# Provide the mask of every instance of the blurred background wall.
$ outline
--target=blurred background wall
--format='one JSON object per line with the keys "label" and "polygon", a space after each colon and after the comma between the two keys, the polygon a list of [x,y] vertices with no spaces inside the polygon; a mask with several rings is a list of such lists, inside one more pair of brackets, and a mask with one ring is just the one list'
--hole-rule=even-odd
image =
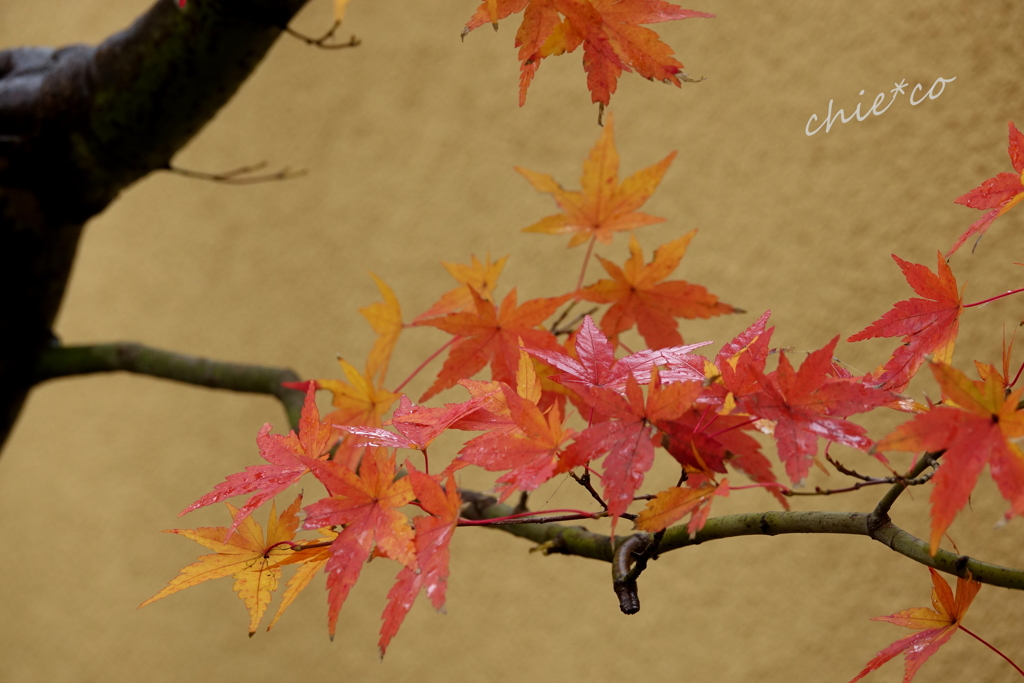
{"label": "blurred background wall", "polygon": [[[462,680],[847,682],[882,647],[909,632],[867,618],[929,603],[928,571],[863,538],[785,537],[725,541],[665,555],[642,577],[640,614],[620,615],[604,563],[527,553],[529,544],[492,530],[466,529],[455,536],[447,616],[417,604],[382,664],[375,653],[379,618],[396,568],[383,560],[368,566],[340,616],[337,638],[328,643],[323,590],[311,586],[271,632],[246,638],[247,615],[226,581],[212,582],[135,610],[203,549],[159,529],[225,524],[224,509],[209,508],[179,521],[177,512],[226,476],[258,460],[253,437],[265,421],[283,429],[282,411],[272,399],[209,391],[142,377],[113,375],[52,382],[35,391],[0,461],[0,515],[5,561],[0,564],[0,681]],[[544,61],[523,109],[517,106],[516,19],[458,40],[474,2],[354,0],[342,32],[364,40],[356,50],[320,51],[285,36],[241,92],[175,161],[183,168],[214,172],[260,161],[309,170],[300,180],[237,188],[160,173],[131,188],[87,229],[56,332],[67,343],[128,340],[224,360],[291,366],[305,377],[338,377],[338,353],[361,366],[373,337],[355,310],[378,297],[368,270],[390,282],[410,319],[452,284],[439,262],[511,254],[500,293],[517,284],[522,298],[571,289],[583,249],[566,251],[563,239],[518,232],[555,208],[512,170],[516,165],[550,174],[576,188],[582,161],[599,134],[578,54]],[[1006,155],[1007,120],[1023,123],[1024,7],[1010,0],[868,1],[846,3],[695,0],[689,7],[719,15],[658,26],[691,75],[708,80],[676,89],[625,74],[611,103],[625,175],[678,150],[680,154],[646,210],[669,220],[636,233],[647,251],[695,227],[700,231],[677,274],[750,313],[684,325],[686,340],[725,342],[769,307],[778,328],[773,342],[802,353],[858,331],[910,292],[889,254],[930,266],[980,214],[951,200],[1011,165]],[[149,0],[0,0],[0,46],[97,42],[144,11]],[[965,248],[951,262],[971,301],[1020,285],[1022,216],[1012,212],[997,222],[974,256]],[[963,552],[1017,567],[1024,564],[1021,521],[992,530],[1005,508],[987,477],[951,533]],[[1024,595],[986,587],[968,617],[968,625],[1021,661]],[[1009,681],[1010,667],[968,637],[957,636],[916,680]],[[882,115],[805,135],[809,116],[825,116],[830,98],[847,112],[903,81],[928,87],[938,78],[955,78],[938,98],[913,106],[902,96]],[[1001,325],[1020,322],[1022,302],[1012,299],[966,314],[956,362],[998,362]],[[422,330],[403,339],[390,373],[392,387],[444,338]],[[862,373],[885,360],[891,343],[840,344],[836,354]],[[904,495],[893,516],[914,533],[926,533],[927,495]],[[877,490],[844,497],[797,501],[799,509],[871,509]],[[775,507],[768,495],[748,490],[716,504],[717,514]],[[330,2],[316,0],[294,22],[298,30],[316,35],[330,24]],[[535,498],[559,506],[579,500],[569,486],[551,485]],[[652,486],[672,484],[671,467],[663,463],[649,475]],[[901,662],[893,662],[870,680],[901,681]],[[849,466],[877,472],[865,455],[841,451]],[[624,237],[599,252],[617,262],[626,256]],[[893,423],[885,415],[870,424],[876,439]],[[911,387],[918,400],[935,388],[926,382]]]}

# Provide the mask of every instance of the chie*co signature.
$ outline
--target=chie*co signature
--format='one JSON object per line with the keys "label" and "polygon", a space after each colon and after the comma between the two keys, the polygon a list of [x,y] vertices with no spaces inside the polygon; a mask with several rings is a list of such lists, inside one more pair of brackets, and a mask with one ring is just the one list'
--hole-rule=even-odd
{"label": "chie*co signature", "polygon": [[[904,89],[909,85],[904,78],[890,91],[892,97],[884,107],[878,108],[887,100],[884,92],[877,95],[870,108],[865,113],[861,113],[861,103],[858,103],[854,111],[848,117],[842,108],[833,114],[834,99],[829,101],[828,112],[823,121],[813,130],[809,127],[819,119],[816,114],[812,115],[805,126],[806,136],[812,136],[824,127],[827,134],[837,119],[845,123],[855,118],[859,121],[863,121],[870,115],[882,115],[895,101],[898,95],[904,94]],[[915,100],[915,97],[919,90],[923,90],[923,84],[916,84],[909,94],[910,104],[915,107],[926,99],[936,100],[943,92],[946,83],[954,81],[956,77],[947,79],[939,77],[924,94]],[[865,91],[861,90],[859,94],[863,96]]]}

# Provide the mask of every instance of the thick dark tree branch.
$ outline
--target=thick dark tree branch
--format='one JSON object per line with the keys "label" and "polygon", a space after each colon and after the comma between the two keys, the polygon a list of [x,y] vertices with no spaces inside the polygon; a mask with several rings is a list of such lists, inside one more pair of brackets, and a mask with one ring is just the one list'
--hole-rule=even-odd
{"label": "thick dark tree branch", "polygon": [[292,428],[297,430],[304,398],[303,392],[282,386],[282,382],[298,381],[299,377],[290,369],[228,363],[157,349],[134,343],[112,343],[96,345],[47,348],[40,354],[33,380],[38,382],[61,377],[102,372],[124,371],[153,376],[206,387],[272,395],[282,403]]}
{"label": "thick dark tree branch", "polygon": [[6,293],[0,327],[0,445],[4,441],[24,402],[40,353],[51,344],[51,329],[61,302],[84,223],[105,208],[126,187],[154,170],[170,167],[170,158],[214,116],[253,72],[292,17],[309,0],[191,0],[183,11],[174,0],[160,0],[131,26],[95,47],[77,45],[59,49],[23,48],[0,51],[0,291]]}
{"label": "thick dark tree branch", "polygon": [[[866,536],[919,563],[961,577],[970,572],[975,581],[1024,591],[1024,570],[1004,567],[942,550],[930,557],[928,544],[889,522],[869,532],[869,515],[865,513],[772,511],[711,518],[692,539],[685,525],[668,528],[657,547],[658,554],[719,539],[758,535],[805,534],[842,534]],[[628,552],[617,552],[624,544],[633,544],[641,553],[650,543],[650,535],[616,536],[614,542],[608,536],[592,532],[581,527],[569,527],[553,523],[496,527],[503,531],[536,542],[544,553],[574,555],[613,563],[613,586],[623,608],[630,607],[632,613],[639,609],[635,580],[642,567],[629,568],[627,563],[635,548],[627,545]],[[463,511],[463,517],[479,520],[510,515],[511,508],[479,493],[462,491],[463,498],[467,503]]]}

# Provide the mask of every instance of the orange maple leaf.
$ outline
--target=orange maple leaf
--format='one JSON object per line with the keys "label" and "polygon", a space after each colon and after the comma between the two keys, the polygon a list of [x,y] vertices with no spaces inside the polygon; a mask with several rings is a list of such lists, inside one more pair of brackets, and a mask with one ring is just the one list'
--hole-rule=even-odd
{"label": "orange maple leaf", "polygon": [[902,343],[893,353],[889,360],[864,380],[878,387],[896,392],[903,392],[928,355],[938,362],[951,363],[960,317],[963,311],[962,294],[948,265],[940,253],[938,257],[937,275],[923,265],[910,263],[892,254],[912,289],[924,298],[913,298],[895,303],[893,308],[865,329],[849,337],[847,341],[852,342],[881,337],[902,337]]}
{"label": "orange maple leaf", "polygon": [[929,568],[933,585],[932,594],[932,609],[924,607],[908,609],[888,616],[874,617],[874,621],[884,621],[912,629],[924,629],[917,633],[897,641],[878,653],[850,683],[854,683],[901,653],[905,653],[905,668],[904,683],[909,683],[923,663],[951,638],[958,628],[968,632],[960,623],[982,584],[971,579],[969,572],[967,578],[958,578],[955,598],[949,585],[934,569]]}
{"label": "orange maple leaf", "polygon": [[378,553],[408,566],[415,566],[413,532],[405,515],[398,509],[413,500],[414,494],[408,478],[395,479],[396,465],[394,455],[388,455],[385,449],[370,449],[362,460],[358,474],[334,461],[304,460],[331,495],[305,508],[306,518],[303,528],[308,529],[344,525],[344,529],[329,547],[331,556],[326,565],[329,613],[329,635],[333,638],[339,613],[351,589],[358,579],[363,565],[369,559],[375,547]]}
{"label": "orange maple leaf", "polygon": [[657,494],[638,515],[634,523],[634,528],[653,533],[666,529],[687,514],[692,515],[688,524],[688,532],[692,540],[707,520],[713,498],[717,496],[729,496],[729,486],[727,478],[718,483],[712,478],[699,474],[690,474],[685,487],[672,487]]}
{"label": "orange maple leaf", "polygon": [[277,587],[281,574],[280,561],[291,554],[290,546],[298,525],[297,515],[302,499],[301,493],[290,506],[277,518],[276,505],[272,503],[266,538],[260,525],[249,516],[242,518],[239,510],[227,503],[233,522],[232,527],[207,527],[195,529],[174,529],[165,531],[181,535],[217,552],[199,558],[197,562],[187,566],[158,593],[141,604],[140,608],[176,592],[208,580],[232,576],[235,580],[233,589],[244,603],[250,614],[249,637],[253,635],[269,604],[273,592]]}
{"label": "orange maple leaf", "polygon": [[493,380],[513,384],[519,361],[520,338],[528,347],[561,350],[552,333],[536,328],[552,314],[569,296],[535,299],[518,306],[516,292],[514,288],[498,307],[473,292],[475,310],[448,314],[442,317],[424,321],[420,324],[439,328],[458,337],[451,349],[436,380],[421,398],[420,403],[454,385],[461,379],[469,379],[490,362]]}
{"label": "orange maple leaf", "polygon": [[629,248],[631,255],[622,268],[602,257],[596,256],[612,279],[603,279],[581,290],[580,295],[583,299],[599,303],[613,303],[601,319],[601,329],[613,344],[617,343],[618,335],[635,324],[650,349],[681,345],[684,337],[678,332],[677,318],[691,319],[711,317],[741,311],[720,301],[705,288],[682,280],[663,281],[675,270],[686,251],[687,246],[697,231],[693,230],[680,238],[658,247],[651,263],[644,264],[642,250],[635,236],[631,236]]}
{"label": "orange maple leaf", "polygon": [[415,318],[411,324],[418,324],[428,319],[459,311],[470,310],[475,306],[471,290],[476,292],[483,300],[493,302],[496,283],[509,256],[506,256],[492,262],[489,255],[483,264],[473,255],[471,265],[456,264],[443,262],[445,268],[461,286],[447,292],[429,309]]}
{"label": "orange maple leaf", "polygon": [[944,405],[935,406],[900,426],[876,445],[878,451],[944,451],[939,468],[932,480],[935,485],[931,495],[932,513],[930,552],[934,555],[946,530],[967,502],[981,471],[987,463],[1001,493],[1012,505],[1005,518],[1024,514],[1024,454],[1016,441],[1024,435],[1024,412],[1016,410],[1024,389],[1006,395],[1000,375],[991,367],[984,382],[973,382],[957,369],[943,363],[933,363],[931,369],[945,396]]}
{"label": "orange maple leaf", "polygon": [[552,194],[563,213],[547,217],[522,231],[555,234],[573,233],[569,243],[570,248],[594,238],[605,244],[611,243],[613,233],[662,222],[663,218],[636,211],[653,194],[676,154],[674,151],[661,161],[632,175],[620,185],[618,178],[619,157],[614,144],[613,121],[610,115],[607,123],[584,165],[581,181],[582,191],[567,191],[549,175],[515,167],[538,191]]}
{"label": "orange maple leaf", "polygon": [[519,104],[524,105],[528,88],[543,58],[573,52],[582,45],[584,50],[584,68],[587,73],[587,85],[592,94],[592,102],[607,106],[617,87],[617,80],[623,71],[635,71],[645,78],[680,86],[682,64],[673,58],[673,51],[655,32],[639,25],[689,18],[714,18],[712,14],[684,9],[660,0],[484,0],[462,32],[463,37],[486,22],[496,27],[499,20],[523,11],[523,21],[515,37],[521,63]]}
{"label": "orange maple leaf", "polygon": [[1004,172],[986,180],[978,187],[956,199],[955,203],[977,209],[992,209],[980,219],[970,226],[966,232],[961,235],[944,257],[948,258],[962,246],[967,240],[976,235],[975,247],[995,219],[1004,214],[1010,209],[1024,199],[1024,135],[1010,121],[1008,151],[1015,173]]}

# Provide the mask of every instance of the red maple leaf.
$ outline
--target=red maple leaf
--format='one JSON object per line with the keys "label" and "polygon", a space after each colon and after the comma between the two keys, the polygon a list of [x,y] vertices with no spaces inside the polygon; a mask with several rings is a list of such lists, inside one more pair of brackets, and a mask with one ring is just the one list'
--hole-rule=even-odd
{"label": "red maple leaf", "polygon": [[525,103],[526,92],[543,58],[572,52],[582,45],[588,88],[592,94],[592,101],[607,106],[622,71],[635,71],[645,78],[680,85],[679,76],[683,65],[672,57],[673,52],[654,32],[639,25],[688,18],[710,18],[715,15],[680,8],[660,0],[485,0],[463,30],[463,36],[487,22],[497,27],[497,21],[524,10],[523,21],[515,37],[521,63],[520,90],[520,107]]}
{"label": "red maple leaf", "polygon": [[644,265],[642,249],[632,234],[629,247],[631,255],[622,268],[606,259],[596,256],[612,279],[603,279],[581,290],[580,295],[584,300],[613,304],[604,314],[601,321],[602,330],[615,344],[620,333],[636,326],[650,348],[654,349],[683,344],[683,339],[678,330],[678,319],[706,318],[736,312],[735,307],[721,302],[704,287],[681,280],[664,281],[676,269],[696,231],[695,229],[680,238],[658,247],[651,262]]}
{"label": "red maple leaf", "polygon": [[388,594],[388,603],[382,617],[383,622],[378,647],[382,657],[420,591],[425,591],[435,609],[439,611],[444,607],[449,569],[449,546],[459,518],[461,500],[453,477],[449,477],[444,488],[432,477],[415,469],[410,462],[406,462],[412,489],[421,508],[430,514],[414,518],[416,567],[404,566]]}
{"label": "red maple leaf", "polygon": [[960,236],[946,255],[947,259],[962,246],[967,240],[976,235],[975,247],[995,219],[1024,199],[1024,136],[1010,121],[1008,151],[1015,173],[1004,172],[986,180],[978,187],[956,199],[955,203],[982,210],[992,209],[980,219],[970,226],[966,232]]}
{"label": "red maple leaf", "polygon": [[750,325],[747,329],[721,348],[715,359],[715,364],[722,387],[735,398],[757,390],[758,386],[758,378],[763,375],[770,349],[769,344],[775,327],[765,328],[771,312],[767,310],[760,318]]}
{"label": "red maple leaf", "polygon": [[449,314],[442,317],[422,321],[421,325],[436,327],[459,337],[454,343],[436,380],[421,398],[420,403],[454,385],[461,379],[469,379],[490,362],[493,380],[513,384],[519,360],[520,338],[530,347],[558,350],[559,346],[552,333],[537,327],[552,314],[570,296],[536,299],[517,305],[516,290],[512,289],[498,308],[472,291],[476,310]]}
{"label": "red maple leaf", "polygon": [[496,481],[502,501],[515,491],[531,491],[552,477],[557,471],[564,444],[574,434],[572,429],[563,429],[561,411],[555,403],[545,416],[534,402],[521,397],[507,385],[502,385],[503,392],[514,423],[514,427],[498,429],[479,436],[467,442],[459,452],[461,461],[484,468],[490,472],[510,470]]}
{"label": "red maple leaf", "polygon": [[[742,429],[752,427],[750,418],[742,415],[722,415],[714,412],[711,405],[697,405],[670,421],[661,420],[655,424],[662,433],[661,445],[685,468],[722,473],[726,472],[726,463],[759,483],[777,483],[769,461],[761,451],[759,443]],[[775,486],[767,489],[785,508],[789,509],[788,501]]]}
{"label": "red maple leaf", "polygon": [[315,400],[315,383],[310,381],[301,415],[298,435],[291,431],[287,436],[270,434],[271,424],[265,424],[258,434],[257,443],[261,457],[271,464],[250,466],[242,472],[230,475],[211,492],[197,500],[182,511],[180,516],[199,508],[240,495],[255,493],[239,510],[228,532],[229,537],[243,520],[259,507],[300,479],[309,469],[307,461],[325,458],[336,439],[332,425],[321,422]]}
{"label": "red maple leaf", "polygon": [[1007,518],[1024,513],[1024,455],[1016,441],[1024,435],[1024,413],[1017,410],[1024,388],[1006,395],[1000,375],[992,367],[983,382],[973,382],[957,369],[943,363],[933,363],[931,369],[946,398],[943,405],[935,406],[900,426],[876,445],[878,451],[943,451],[941,465],[932,479],[935,486],[931,494],[932,514],[930,545],[933,556],[947,528],[967,502],[985,464],[989,464],[991,473],[1001,493],[1011,504]]}
{"label": "red maple leaf", "polygon": [[612,519],[612,534],[618,519],[627,509],[653,463],[654,453],[654,424],[659,421],[673,419],[689,408],[702,390],[701,382],[676,382],[663,384],[655,368],[646,401],[639,384],[631,375],[627,377],[624,396],[606,389],[598,389],[593,392],[597,412],[605,420],[592,425],[578,435],[566,451],[560,468],[565,471],[586,464],[607,453],[602,465],[602,485],[608,512]]}
{"label": "red maple leaf", "polygon": [[933,569],[929,567],[932,583],[932,608],[912,608],[888,616],[874,617],[874,621],[884,621],[908,628],[924,630],[895,642],[878,653],[850,683],[854,683],[901,653],[905,653],[905,666],[904,683],[909,683],[923,663],[951,638],[957,630],[962,629],[961,621],[981,587],[981,583],[967,578],[958,578],[955,598],[949,584]]}
{"label": "red maple leaf", "polygon": [[910,263],[892,255],[912,288],[922,297],[897,302],[892,309],[862,331],[849,337],[847,341],[853,342],[880,337],[902,337],[903,344],[896,349],[889,360],[865,380],[878,387],[896,392],[903,392],[928,355],[937,361],[947,363],[951,361],[959,324],[959,318],[963,310],[962,294],[945,259],[939,253],[937,275],[922,265]]}
{"label": "red maple leaf", "polygon": [[794,370],[785,354],[781,351],[777,371],[759,377],[760,390],[738,398],[737,405],[740,411],[775,423],[772,431],[780,457],[791,480],[797,484],[805,478],[817,452],[817,439],[821,437],[867,451],[872,444],[863,427],[842,419],[853,414],[867,411],[892,401],[894,396],[890,392],[871,387],[855,379],[836,377],[833,368],[832,355],[839,337],[835,336],[825,347],[809,354],[799,370]]}
{"label": "red maple leaf", "polygon": [[462,403],[446,404],[442,407],[428,407],[413,404],[404,394],[392,417],[386,424],[394,427],[396,432],[378,428],[341,425],[335,425],[340,429],[357,436],[360,443],[391,448],[400,448],[424,451],[432,441],[447,429],[464,429],[475,430],[482,427],[487,429],[494,418],[484,410],[478,420],[475,416],[487,395],[479,395]]}
{"label": "red maple leaf", "polygon": [[393,455],[388,455],[384,449],[370,449],[362,460],[358,474],[332,461],[303,460],[332,495],[305,508],[306,516],[303,528],[308,529],[344,525],[344,529],[330,546],[331,555],[326,565],[328,597],[329,635],[333,638],[339,613],[352,587],[358,579],[363,565],[376,547],[378,553],[408,566],[416,567],[413,533],[405,515],[397,509],[412,501],[415,495],[408,477],[395,480],[396,463]]}
{"label": "red maple leaf", "polygon": [[647,384],[651,381],[652,371],[657,366],[661,366],[660,375],[663,382],[703,381],[704,358],[691,352],[712,342],[705,342],[656,350],[643,350],[617,360],[614,356],[614,348],[589,315],[584,320],[576,336],[575,345],[578,361],[559,349],[555,352],[531,348],[527,349],[528,353],[546,362],[563,373],[551,375],[552,380],[570,388],[586,400],[592,390],[604,388],[624,394],[627,378],[632,377],[639,384]]}

